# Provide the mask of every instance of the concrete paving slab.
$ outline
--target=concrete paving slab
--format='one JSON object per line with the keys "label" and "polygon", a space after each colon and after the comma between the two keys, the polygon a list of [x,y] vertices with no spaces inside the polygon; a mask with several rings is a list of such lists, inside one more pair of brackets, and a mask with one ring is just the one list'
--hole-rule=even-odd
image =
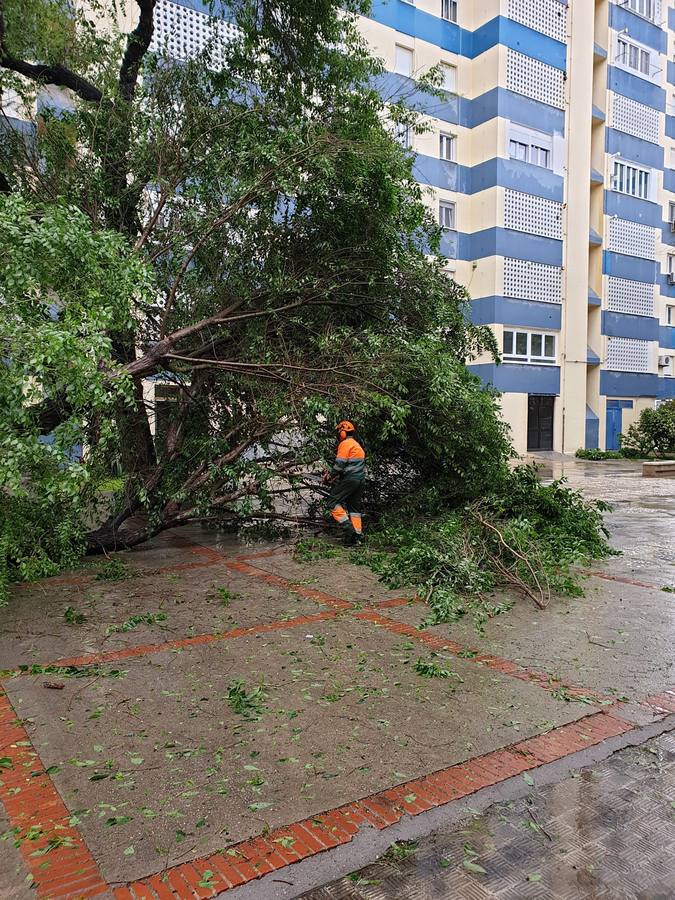
{"label": "concrete paving slab", "polygon": [[[319,609],[315,603],[296,594],[229,570],[224,562],[211,567],[133,576],[120,581],[96,582],[75,585],[31,586],[16,591],[8,608],[2,612],[3,626],[0,636],[0,670],[23,664],[43,664],[58,659],[202,634],[220,633],[237,627],[313,614]],[[86,618],[81,624],[70,624],[63,615],[68,607]],[[156,617],[154,621],[132,622],[132,618],[139,615]]]}
{"label": "concrete paving slab", "polygon": [[34,900],[35,895],[27,878],[27,872],[19,850],[14,845],[15,836],[10,830],[9,822],[1,805],[0,808],[0,900]]}
{"label": "concrete paving slab", "polygon": [[[484,637],[478,633],[468,618],[457,623],[430,627],[429,632],[481,651],[501,656],[525,666],[559,677],[566,683],[580,685],[601,693],[640,701],[675,683],[675,595],[600,579],[588,579],[585,598],[555,598],[544,612],[537,610],[526,599],[517,599],[509,613],[494,618],[486,624]],[[415,604],[386,610],[386,617],[417,626],[429,613],[423,604]]]}
{"label": "concrete paving slab", "polygon": [[[219,849],[234,842],[520,740],[582,717],[590,710],[581,705],[560,702],[541,689],[461,660],[447,660],[349,616],[299,630],[239,638],[206,647],[125,660],[123,678],[67,679],[63,691],[44,690],[43,679],[24,676],[7,681],[5,687],[43,761],[108,881],[127,881]],[[228,691],[241,679],[246,693],[264,684],[264,710],[248,718],[233,711],[227,701]],[[413,668],[419,656],[450,668],[457,674],[446,678],[424,678]]]}
{"label": "concrete paving slab", "polygon": [[347,600],[361,604],[368,604],[394,598],[411,596],[415,592],[412,587],[408,589],[389,590],[369,568],[351,563],[346,556],[335,559],[314,560],[310,562],[303,562],[294,558],[292,548],[267,559],[252,560],[252,564],[257,568],[269,573],[288,579],[292,583],[301,584],[328,592]]}

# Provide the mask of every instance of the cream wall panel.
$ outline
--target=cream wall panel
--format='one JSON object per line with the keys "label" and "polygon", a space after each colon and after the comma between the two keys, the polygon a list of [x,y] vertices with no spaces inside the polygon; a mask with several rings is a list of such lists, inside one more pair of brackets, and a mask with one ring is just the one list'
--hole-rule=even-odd
{"label": "cream wall panel", "polygon": [[503,46],[497,45],[492,47],[479,56],[468,68],[470,74],[469,83],[464,82],[462,90],[463,95],[475,98],[480,96],[498,86],[504,86],[506,82],[506,57]]}
{"label": "cream wall panel", "polygon": [[470,232],[476,232],[495,227],[501,227],[503,223],[503,189],[499,187],[494,187],[470,196]]}
{"label": "cream wall panel", "polygon": [[511,431],[511,436],[516,452],[523,457],[527,451],[527,433],[528,399],[527,394],[519,393],[503,393],[500,400],[502,416],[509,426]]}

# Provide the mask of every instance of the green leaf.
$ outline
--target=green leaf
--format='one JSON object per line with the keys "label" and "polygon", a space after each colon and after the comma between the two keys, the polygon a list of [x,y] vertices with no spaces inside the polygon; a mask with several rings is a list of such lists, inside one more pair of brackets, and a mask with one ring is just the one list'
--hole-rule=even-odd
{"label": "green leaf", "polygon": [[531,874],[527,874],[527,881],[536,883],[541,881],[543,879],[542,878],[541,874],[535,873]]}
{"label": "green leaf", "polygon": [[480,874],[487,874],[486,870],[482,866],[467,859],[464,859],[463,864],[464,868],[473,873]]}
{"label": "green leaf", "polygon": [[253,811],[257,811],[268,808],[272,807],[274,805],[270,802],[263,801],[260,801],[249,804],[249,810]]}
{"label": "green leaf", "polygon": [[106,826],[116,826],[125,824],[131,821],[133,817],[126,815],[124,816],[113,816],[107,819],[105,823]]}
{"label": "green leaf", "polygon": [[122,853],[126,856],[130,856],[135,854],[135,850],[133,845],[126,847]]}
{"label": "green leaf", "polygon": [[523,780],[530,786],[534,786],[535,784],[534,780],[533,779],[528,773],[524,773],[523,776]]}
{"label": "green leaf", "polygon": [[8,769],[13,768],[13,763],[10,757],[5,756],[0,758],[0,768]]}

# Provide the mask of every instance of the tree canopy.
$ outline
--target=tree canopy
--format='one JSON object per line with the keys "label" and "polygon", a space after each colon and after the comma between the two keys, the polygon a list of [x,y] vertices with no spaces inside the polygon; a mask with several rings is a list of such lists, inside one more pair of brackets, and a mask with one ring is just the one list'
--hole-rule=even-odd
{"label": "tree canopy", "polygon": [[[286,498],[332,448],[334,423],[345,416],[357,421],[369,453],[373,505],[383,508],[421,491],[455,502],[475,495],[502,471],[511,451],[494,395],[467,372],[465,360],[496,349],[490,329],[468,323],[466,292],[445,272],[440,236],[423,189],[414,180],[412,155],[391,138],[392,120],[423,129],[423,120],[382,96],[377,87],[382,65],[370,56],[356,29],[355,16],[368,7],[362,0],[237,0],[227,5],[236,33],[225,41],[215,25],[210,43],[190,60],[176,60],[152,42],[155,0],[135,0],[133,30],[124,32],[125,10],[112,0],[74,9],[64,0],[4,0],[0,5],[0,82],[6,99],[0,154],[1,283],[0,287],[4,366],[0,370],[0,400],[10,412],[0,431],[0,466],[6,489],[1,502],[35,521],[30,541],[40,543],[46,520],[67,506],[73,529],[91,548],[129,546],[165,528],[199,519],[237,523],[250,516],[289,514]],[[35,555],[12,526],[6,524],[1,543],[11,572]],[[156,410],[144,387],[150,378],[171,394],[162,434],[150,435]],[[125,488],[96,512],[101,479],[121,472]],[[83,463],[72,459],[75,444],[86,448]],[[47,546],[43,570],[58,553]],[[432,72],[424,87],[435,90]]]}

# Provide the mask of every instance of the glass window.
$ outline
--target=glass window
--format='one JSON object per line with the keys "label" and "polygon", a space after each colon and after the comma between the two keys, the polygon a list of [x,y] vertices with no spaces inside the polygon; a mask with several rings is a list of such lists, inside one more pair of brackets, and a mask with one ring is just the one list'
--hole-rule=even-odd
{"label": "glass window", "polygon": [[675,254],[667,254],[667,271],[670,275],[675,273]]}
{"label": "glass window", "polygon": [[514,140],[509,140],[509,158],[523,161],[527,161],[528,157],[528,145],[524,143]]}
{"label": "glass window", "polygon": [[395,60],[394,71],[399,74],[409,77],[412,77],[414,62],[414,54],[412,50],[397,44],[395,50]]}
{"label": "glass window", "polygon": [[452,93],[456,93],[457,89],[457,70],[456,66],[444,63],[441,63],[442,81],[441,87],[445,90]]}
{"label": "glass window", "polygon": [[633,165],[617,161],[614,162],[613,182],[612,186],[613,190],[643,199],[647,199],[649,195],[649,185],[650,173]]}
{"label": "glass window", "polygon": [[450,229],[455,229],[455,203],[442,201],[439,204],[439,223],[443,228]]}
{"label": "glass window", "polygon": [[656,9],[656,5],[655,0],[625,0],[621,4],[629,8],[640,15],[653,21],[655,17]]}
{"label": "glass window", "polygon": [[536,145],[532,145],[531,148],[530,162],[541,167],[549,168],[549,150],[545,148]]}
{"label": "glass window", "polygon": [[445,160],[454,161],[455,159],[456,137],[452,135],[440,132],[440,158]]}
{"label": "glass window", "polygon": [[503,353],[506,355],[512,355],[513,351],[514,332],[509,330],[505,330],[503,334]]}
{"label": "glass window", "polygon": [[457,16],[458,4],[457,0],[441,0],[441,17],[446,20],[455,23],[457,22]]}
{"label": "glass window", "polygon": [[670,203],[669,201],[669,221],[671,222],[675,222],[675,202],[671,201]]}
{"label": "glass window", "polygon": [[394,134],[395,140],[404,148],[409,150],[412,146],[412,130],[410,126],[402,123],[397,123],[395,126]]}
{"label": "glass window", "polygon": [[506,360],[519,361],[527,361],[535,363],[554,363],[556,359],[556,336],[552,334],[535,333],[524,331],[516,331],[508,329],[503,332],[503,355]]}
{"label": "glass window", "polygon": [[666,324],[671,325],[675,325],[675,306],[669,305],[666,308]]}

